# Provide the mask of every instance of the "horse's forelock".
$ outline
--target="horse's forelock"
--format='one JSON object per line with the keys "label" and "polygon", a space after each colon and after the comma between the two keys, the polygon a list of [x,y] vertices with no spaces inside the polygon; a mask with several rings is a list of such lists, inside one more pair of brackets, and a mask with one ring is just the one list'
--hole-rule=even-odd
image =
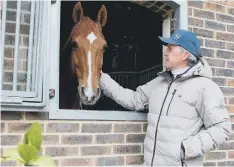
{"label": "horse's forelock", "polygon": [[82,17],[80,21],[75,25],[74,26],[72,29],[71,33],[71,37],[73,37],[81,35],[80,29],[80,25],[84,23],[86,24],[85,26],[85,30],[82,30],[82,34],[87,35],[89,34],[87,33],[91,30],[90,29],[94,30],[98,28],[96,23],[88,17]]}

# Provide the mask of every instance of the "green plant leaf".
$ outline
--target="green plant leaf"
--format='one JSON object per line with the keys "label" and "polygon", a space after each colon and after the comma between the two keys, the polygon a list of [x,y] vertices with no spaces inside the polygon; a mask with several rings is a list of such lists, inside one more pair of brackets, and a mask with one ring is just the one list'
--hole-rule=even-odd
{"label": "green plant leaf", "polygon": [[55,166],[56,165],[54,160],[50,157],[46,155],[45,156],[41,156],[37,158],[37,159],[30,162],[30,165],[41,166]]}
{"label": "green plant leaf", "polygon": [[25,132],[23,143],[24,141],[24,144],[32,145],[35,146],[38,152],[40,151],[42,142],[42,129],[40,124],[36,122],[37,123],[33,123],[32,125],[26,133]]}
{"label": "green plant leaf", "polygon": [[25,162],[26,166],[29,162],[29,161],[34,160],[38,157],[38,153],[36,147],[32,146],[33,145],[20,144],[18,147],[18,151],[20,156]]}
{"label": "green plant leaf", "polygon": [[25,162],[20,156],[18,150],[15,148],[8,148],[10,149],[6,149],[8,150],[2,154],[4,155],[1,157],[1,162],[9,161],[14,160],[24,164]]}

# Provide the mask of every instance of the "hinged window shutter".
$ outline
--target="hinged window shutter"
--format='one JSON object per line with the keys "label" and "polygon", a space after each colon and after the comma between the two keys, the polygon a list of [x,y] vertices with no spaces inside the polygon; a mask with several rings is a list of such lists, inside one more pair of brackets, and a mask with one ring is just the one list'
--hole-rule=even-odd
{"label": "hinged window shutter", "polygon": [[[10,105],[29,106],[44,106],[46,98],[46,87],[47,89],[46,81],[48,73],[47,69],[49,38],[49,13],[50,1],[3,1],[2,12],[2,32],[1,55],[3,55],[1,60],[2,70],[1,85],[2,83],[1,98],[1,105],[12,106]],[[15,12],[15,21],[12,16]],[[14,39],[9,43],[9,38]]]}

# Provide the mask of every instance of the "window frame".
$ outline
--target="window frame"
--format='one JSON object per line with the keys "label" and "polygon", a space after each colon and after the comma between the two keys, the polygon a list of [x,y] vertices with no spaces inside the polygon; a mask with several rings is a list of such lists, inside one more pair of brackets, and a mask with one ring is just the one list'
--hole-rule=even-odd
{"label": "window frame", "polygon": [[[49,112],[49,119],[70,119],[80,120],[78,119],[87,120],[143,120],[141,121],[147,120],[147,113],[142,112],[128,111],[121,111],[93,110],[67,110],[59,109],[59,71],[60,33],[60,9],[61,1],[56,1],[52,3],[48,3],[48,8],[47,12],[48,16],[48,23],[45,28],[43,25],[44,31],[48,39],[46,44],[48,47],[44,50],[43,55],[44,63],[43,78],[43,82],[42,86],[43,90],[39,91],[43,100],[40,102],[22,102],[22,98],[16,97],[7,100],[5,104],[1,104],[1,111],[38,112]],[[188,5],[186,0],[174,0],[170,1],[164,1],[164,3],[175,9],[176,9],[174,22],[175,28],[188,29]],[[163,37],[170,37],[170,26],[171,22],[170,18],[166,18],[163,23]],[[0,70],[4,66],[3,61],[0,64]],[[0,93],[2,96],[2,86],[0,83]],[[2,81],[2,72],[1,74],[0,81]]]}
{"label": "window frame", "polygon": [[[49,49],[50,39],[48,39],[44,42],[36,40],[37,43],[40,42],[40,45],[31,45],[31,50],[33,50],[35,46],[40,48],[34,53],[38,54],[36,59],[38,60],[38,68],[34,72],[39,75],[36,76],[37,80],[34,82],[38,81],[35,86],[35,91],[28,92],[26,91],[18,91],[2,90],[3,76],[3,72],[1,72],[0,80],[1,82],[0,92],[1,96],[0,103],[1,101],[1,111],[15,111],[24,112],[31,111],[40,112],[49,111],[48,105],[49,103],[49,98],[47,97],[48,93],[48,81],[49,73],[47,73],[48,69],[48,53]],[[50,31],[49,17],[50,15],[50,5],[49,1],[45,1],[40,5],[44,5],[39,9],[42,15],[38,18],[42,18],[40,24],[40,31],[37,31],[41,34],[40,38],[45,39],[49,35]],[[1,11],[7,7],[7,0],[3,1]],[[4,69],[4,56],[0,61],[1,61],[0,65],[0,69]],[[4,20],[1,20],[2,23],[6,23],[6,12],[2,12]],[[2,40],[1,47],[4,47],[5,40]],[[1,30],[5,31],[5,26],[2,24]],[[34,1],[34,7],[30,7],[35,9],[35,3],[39,3]],[[3,33],[2,38],[5,38],[5,33]],[[29,61],[33,62],[33,59],[29,59]],[[2,50],[3,55],[5,50]],[[31,57],[35,55],[31,52],[32,56]],[[30,34],[31,32],[31,26],[30,28]],[[20,54],[17,51],[16,54]],[[15,55],[18,56],[20,55]]]}
{"label": "window frame", "polygon": [[[54,62],[50,69],[50,75],[54,77],[50,77],[50,88],[55,91],[55,96],[50,99],[50,106],[49,119],[58,119],[79,120],[128,120],[132,121],[134,120],[143,121],[147,120],[147,113],[131,111],[116,111],[110,110],[112,111],[104,110],[73,110],[59,109],[59,51],[59,42],[51,44],[50,57],[50,62]],[[167,1],[166,4],[176,9],[174,23],[176,26],[176,28],[188,29],[188,6],[186,1],[172,0],[174,1]],[[50,32],[51,38],[55,41],[59,41],[60,25],[60,7],[61,3],[58,2],[51,6],[51,20],[53,20],[51,27],[51,34]],[[170,18],[164,20],[163,25],[163,30],[164,28],[163,35],[165,37],[170,37],[170,26],[171,22]]]}

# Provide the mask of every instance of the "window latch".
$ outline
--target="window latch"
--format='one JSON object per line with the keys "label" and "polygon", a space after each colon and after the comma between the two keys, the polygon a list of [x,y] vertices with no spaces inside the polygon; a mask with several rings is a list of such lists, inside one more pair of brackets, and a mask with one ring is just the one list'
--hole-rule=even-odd
{"label": "window latch", "polygon": [[51,98],[55,97],[55,89],[49,89],[49,98]]}
{"label": "window latch", "polygon": [[51,4],[55,4],[56,2],[56,0],[51,0]]}

